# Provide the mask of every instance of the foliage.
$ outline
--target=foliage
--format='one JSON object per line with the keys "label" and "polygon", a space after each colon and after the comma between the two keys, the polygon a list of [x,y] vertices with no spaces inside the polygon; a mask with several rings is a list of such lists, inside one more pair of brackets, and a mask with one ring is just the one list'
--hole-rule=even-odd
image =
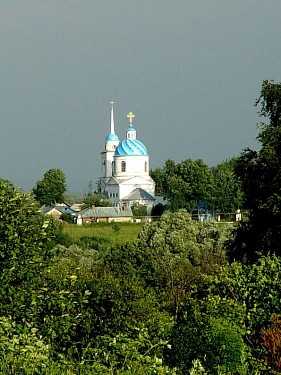
{"label": "foliage", "polygon": [[137,257],[134,261],[137,265],[138,272],[145,278],[147,284],[157,288],[159,295],[163,297],[174,317],[176,319],[179,312],[180,305],[190,291],[198,281],[203,273],[210,273],[217,272],[219,268],[225,261],[224,242],[227,237],[228,227],[218,228],[216,224],[210,222],[202,225],[191,220],[190,216],[185,210],[181,210],[175,213],[167,212],[163,214],[160,220],[144,226],[137,240],[134,245],[134,250],[130,249],[131,258]]}
{"label": "foliage", "polygon": [[50,240],[53,234],[51,229],[39,211],[35,203],[31,201],[29,195],[21,193],[9,183],[5,182],[0,182],[0,255],[1,259],[0,266],[0,296],[1,298],[0,309],[2,316],[5,311],[11,313],[13,310],[12,306],[17,306],[14,311],[16,315],[21,314],[29,300],[29,294],[30,284],[40,273],[44,262],[48,257],[47,251],[50,245]]}
{"label": "foliage", "polygon": [[101,207],[108,207],[112,206],[112,203],[107,199],[106,199],[104,195],[97,193],[99,194],[88,194],[88,195],[84,197],[83,201],[84,205],[83,208],[92,207],[90,206]]}
{"label": "foliage", "polygon": [[[277,257],[261,257],[257,264],[247,265],[236,262],[228,266],[224,266],[220,272],[203,277],[190,294],[190,298],[184,300],[171,339],[172,350],[168,355],[170,365],[176,364],[183,374],[192,366],[192,360],[199,359],[207,372],[213,374],[227,373],[234,374],[257,374],[261,371],[267,369],[268,373],[273,373],[278,367],[279,360],[280,320],[275,314],[281,310],[280,297],[280,278],[281,260]],[[273,316],[272,324],[268,323]]]}
{"label": "foliage", "polygon": [[120,230],[121,230],[121,226],[120,223],[114,222],[112,224],[112,228],[115,233],[118,234],[119,234]]}
{"label": "foliage", "polygon": [[134,205],[133,203],[131,207],[132,209],[133,215],[137,217],[140,217],[147,216],[147,207],[144,205],[138,203],[134,203]]}
{"label": "foliage", "polygon": [[[271,318],[272,314],[279,312],[281,308],[280,297],[281,290],[280,288],[281,282],[280,278],[281,258],[274,256],[264,256],[259,259],[257,263],[252,265],[247,265],[236,262],[223,269],[221,273],[213,277],[211,284],[209,279],[209,293],[227,298],[230,298],[245,307],[244,323],[246,328],[245,340],[252,354],[256,358],[261,358],[265,357],[265,352],[264,347],[261,342],[261,334]],[[206,285],[202,285],[202,289],[206,290]]]}
{"label": "foliage", "polygon": [[165,177],[164,170],[160,168],[155,168],[154,170],[150,170],[150,175],[154,181],[155,183],[155,195],[158,196],[163,196],[165,193],[164,187],[164,183]]}
{"label": "foliage", "polygon": [[278,314],[272,314],[271,319],[272,324],[272,328],[264,329],[262,330],[261,335],[263,344],[267,351],[267,355],[265,357],[265,363],[270,366],[277,371],[281,373],[281,322],[280,318]]}
{"label": "foliage", "polygon": [[213,181],[214,181],[211,199],[210,200],[213,207],[219,212],[226,213],[235,212],[240,206],[240,209],[243,205],[244,198],[242,189],[241,182],[235,172],[236,157],[219,164],[211,169],[213,176]]}
{"label": "foliage", "polygon": [[106,247],[110,246],[114,246],[128,242],[133,242],[137,237],[143,225],[142,223],[117,223],[121,228],[119,232],[118,236],[112,236],[112,223],[93,223],[92,225],[82,226],[71,224],[63,226],[63,233],[68,236],[69,236],[72,242],[77,244],[80,246],[85,245],[85,241],[92,240],[92,242]]}
{"label": "foliage", "polygon": [[68,212],[62,214],[60,219],[64,222],[69,223],[73,223],[74,219],[73,221],[73,217],[71,213],[66,213]]}
{"label": "foliage", "polygon": [[233,255],[238,259],[245,255],[251,261],[255,261],[258,257],[257,251],[265,254],[268,252],[280,254],[281,250],[281,139],[281,85],[270,81],[264,81],[263,83],[260,97],[256,103],[261,105],[260,115],[268,117],[270,121],[268,125],[261,123],[258,139],[261,143],[261,149],[257,152],[249,149],[245,150],[238,160],[236,170],[242,182],[247,207],[250,209],[250,220],[246,223],[242,223],[237,232],[237,239],[233,247]]}
{"label": "foliage", "polygon": [[44,175],[42,180],[36,182],[36,186],[32,190],[35,198],[41,205],[45,205],[50,206],[50,205],[63,202],[64,198],[64,194],[66,190],[66,182],[64,172],[60,169],[49,169]]}
{"label": "foliage", "polygon": [[171,160],[166,161],[164,168],[164,183],[165,198],[170,202],[172,211],[174,211],[180,208],[184,208],[191,211],[197,201],[200,200],[208,201],[211,196],[212,182],[212,175],[210,170],[206,164],[201,160],[194,160],[188,159],[178,164]]}
{"label": "foliage", "polygon": [[0,353],[1,361],[0,368],[1,374],[36,374],[43,373],[50,364],[50,348],[43,340],[41,336],[38,336],[38,330],[30,324],[23,333],[18,334],[17,331],[16,323],[7,317],[0,317]]}
{"label": "foliage", "polygon": [[185,302],[177,324],[174,329],[174,331],[171,341],[172,349],[172,358],[179,368],[181,373],[184,374],[190,369],[194,360],[198,358],[204,366],[204,368],[212,374],[218,374],[219,371],[232,374],[241,373],[246,347],[243,340],[243,336],[245,329],[242,322],[245,314],[243,307],[230,299],[209,296],[201,300],[190,299]]}
{"label": "foliage", "polygon": [[156,184],[156,190],[157,194],[165,196],[169,203],[173,211],[184,208],[191,212],[199,201],[206,201],[212,209],[222,212],[234,212],[238,207],[242,207],[244,199],[241,182],[235,172],[236,157],[223,162],[210,169],[202,160],[194,160],[188,159],[177,164],[171,160],[166,161],[164,168],[157,168],[150,173]]}
{"label": "foliage", "polygon": [[151,216],[158,217],[159,217],[164,213],[166,208],[162,203],[159,203],[155,205],[152,208],[151,212]]}
{"label": "foliage", "polygon": [[262,257],[257,264],[249,265],[239,263],[227,264],[225,241],[231,239],[230,226],[209,221],[202,223],[192,221],[189,213],[183,209],[176,212],[166,211],[158,221],[143,225],[116,223],[120,228],[118,236],[113,236],[113,224],[96,224],[86,228],[69,224],[64,226],[50,218],[47,222],[27,194],[23,195],[4,181],[0,187],[0,211],[2,220],[0,224],[1,265],[0,282],[1,301],[0,306],[0,355],[6,359],[0,363],[1,373],[44,374],[77,374],[165,374],[256,375],[262,366],[261,359],[268,360],[269,371],[274,371],[275,360],[265,346],[275,334],[276,326],[270,324],[270,317],[281,310],[280,295],[281,260],[277,257]]}

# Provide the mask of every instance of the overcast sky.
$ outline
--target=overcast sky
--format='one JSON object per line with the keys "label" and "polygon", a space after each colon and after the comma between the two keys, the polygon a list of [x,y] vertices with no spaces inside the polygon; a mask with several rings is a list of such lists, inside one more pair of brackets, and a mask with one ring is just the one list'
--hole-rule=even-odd
{"label": "overcast sky", "polygon": [[137,136],[148,148],[151,168],[162,167],[168,158],[178,162],[190,158],[194,160],[199,158],[211,166],[241,153],[245,147],[258,148],[257,137],[258,108],[254,104],[260,92],[262,81],[269,78],[281,82],[281,0],[261,0],[91,0],[0,0],[0,91],[1,95],[0,178],[8,179],[23,190],[30,190],[48,169],[60,168],[65,172],[69,193],[87,193],[89,181],[96,183],[101,173],[100,153],[104,148],[104,142],[110,128],[110,100],[115,99],[115,129],[120,139],[124,139],[128,124],[126,116],[129,111],[134,111]]}

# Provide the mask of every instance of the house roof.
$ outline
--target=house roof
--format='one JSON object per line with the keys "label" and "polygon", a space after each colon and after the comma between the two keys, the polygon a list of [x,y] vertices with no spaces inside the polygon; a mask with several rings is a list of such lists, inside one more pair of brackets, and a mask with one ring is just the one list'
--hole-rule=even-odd
{"label": "house roof", "polygon": [[149,200],[149,201],[153,200],[153,201],[155,200],[154,196],[153,196],[143,189],[141,188],[137,188],[133,190],[133,191],[123,198],[123,200],[133,201],[134,200]]}
{"label": "house roof", "polygon": [[45,214],[52,213],[50,212],[55,211],[59,213],[61,212],[55,207],[53,206],[42,206],[41,209],[42,213]]}
{"label": "house roof", "polygon": [[105,217],[128,217],[133,216],[133,214],[130,207],[129,207],[125,210],[122,209],[117,207],[96,207],[94,208],[87,208],[83,210],[78,213],[83,218],[87,218],[94,217],[98,218]]}
{"label": "house roof", "polygon": [[41,209],[42,213],[45,214],[50,214],[50,213],[55,211],[59,214],[66,213],[72,213],[76,212],[72,209],[68,207],[64,206],[42,206]]}
{"label": "house roof", "polygon": [[71,214],[75,212],[75,210],[69,207],[63,206],[56,206],[54,207],[62,213],[71,213]]}

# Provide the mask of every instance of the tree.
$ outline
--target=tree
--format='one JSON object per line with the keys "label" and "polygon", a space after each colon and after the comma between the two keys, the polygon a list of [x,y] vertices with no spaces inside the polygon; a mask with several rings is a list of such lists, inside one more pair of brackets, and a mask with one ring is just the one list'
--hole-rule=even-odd
{"label": "tree", "polygon": [[133,203],[135,204],[132,204],[131,208],[132,208],[133,215],[137,217],[140,217],[147,216],[147,207],[145,205],[137,203]]}
{"label": "tree", "polygon": [[281,253],[281,84],[277,84],[272,81],[263,81],[261,94],[256,103],[261,105],[260,115],[269,118],[270,124],[260,123],[260,131],[257,138],[261,143],[261,149],[257,151],[246,149],[238,159],[236,167],[236,172],[242,181],[243,189],[245,193],[245,204],[250,210],[250,218],[249,222],[242,223],[237,232],[236,240],[233,247],[233,255],[236,259],[246,254],[249,260],[256,260],[258,256],[257,252],[267,253],[268,251],[272,252]]}
{"label": "tree", "polygon": [[93,206],[98,207],[108,207],[112,206],[112,204],[108,199],[107,200],[103,194],[97,193],[99,194],[89,194],[84,197],[83,202],[85,205],[86,206],[82,206],[85,208]]}
{"label": "tree", "polygon": [[174,211],[181,208],[184,208],[190,211],[194,208],[198,200],[209,201],[211,197],[213,182],[213,176],[208,166],[200,159],[194,161],[190,159],[188,159],[178,164],[177,164],[172,160],[167,160],[164,167],[164,179],[163,186],[165,194],[165,198],[170,202],[171,208]]}
{"label": "tree", "polygon": [[164,189],[163,184],[164,186],[164,181],[165,177],[163,168],[155,168],[155,169],[150,171],[150,175],[154,181],[155,183],[155,195],[158,196],[163,196],[164,194]]}
{"label": "tree", "polygon": [[23,194],[17,190],[14,186],[6,182],[0,182],[0,260],[0,316],[7,312],[12,316],[17,315],[23,317],[26,312],[30,295],[30,290],[41,272],[43,263],[49,258],[49,244],[53,238],[52,229],[50,232],[49,222],[44,220],[44,216],[40,212],[36,203],[31,201],[29,194]]}
{"label": "tree", "polygon": [[145,225],[140,233],[138,238],[134,245],[136,248],[135,252],[130,250],[130,256],[139,254],[141,258],[135,261],[138,265],[138,270],[146,279],[147,284],[156,287],[160,295],[164,295],[165,300],[176,321],[182,303],[190,291],[196,284],[202,274],[212,274],[218,272],[219,268],[226,262],[224,244],[229,232],[228,226],[218,228],[215,222],[204,223],[203,225],[191,220],[190,214],[183,210],[179,210],[175,212],[166,211],[158,221]]}
{"label": "tree", "polygon": [[66,181],[64,173],[61,169],[49,169],[44,175],[42,180],[36,182],[36,186],[32,189],[35,199],[42,205],[50,205],[63,202],[64,198],[64,194],[66,190]]}
{"label": "tree", "polygon": [[212,194],[211,201],[213,207],[216,211],[223,212],[227,213],[236,211],[238,207],[242,208],[244,201],[244,196],[241,182],[239,178],[235,172],[235,166],[237,158],[232,158],[221,163],[211,169],[213,176],[213,180],[214,182]]}

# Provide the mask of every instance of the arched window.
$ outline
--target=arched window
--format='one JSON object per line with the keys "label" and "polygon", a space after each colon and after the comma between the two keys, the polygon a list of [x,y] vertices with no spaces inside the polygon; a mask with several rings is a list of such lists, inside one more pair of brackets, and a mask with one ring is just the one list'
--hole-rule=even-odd
{"label": "arched window", "polygon": [[113,161],[112,164],[112,173],[115,173],[115,161]]}
{"label": "arched window", "polygon": [[121,163],[121,172],[126,172],[126,163],[127,162],[123,161]]}
{"label": "arched window", "polygon": [[144,171],[147,172],[147,161],[145,161],[144,167]]}

